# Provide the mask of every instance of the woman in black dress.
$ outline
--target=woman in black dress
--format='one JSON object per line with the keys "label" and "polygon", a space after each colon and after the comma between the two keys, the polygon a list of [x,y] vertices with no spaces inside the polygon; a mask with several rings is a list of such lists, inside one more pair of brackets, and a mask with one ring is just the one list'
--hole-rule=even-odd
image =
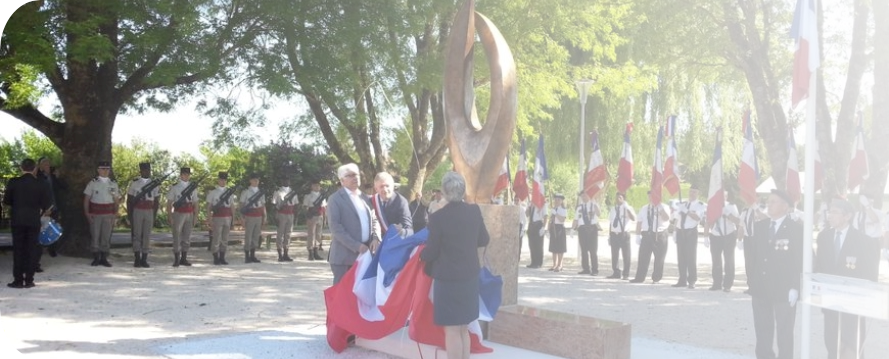
{"label": "woman in black dress", "polygon": [[421,259],[426,262],[427,272],[433,279],[434,324],[444,327],[446,351],[449,359],[469,358],[471,345],[468,329],[468,325],[479,317],[479,275],[480,267],[477,248],[488,245],[489,237],[478,205],[463,202],[466,186],[463,177],[455,172],[449,172],[442,178],[442,192],[447,202],[442,208],[430,215],[427,227],[429,235],[425,248],[421,254]]}
{"label": "woman in black dress", "polygon": [[567,250],[566,235],[564,224],[567,217],[567,210],[563,204],[564,200],[564,196],[560,194],[554,195],[553,207],[551,211],[549,234],[550,233],[549,251],[552,253],[553,265],[550,271],[560,272],[562,269],[562,262],[564,254]]}

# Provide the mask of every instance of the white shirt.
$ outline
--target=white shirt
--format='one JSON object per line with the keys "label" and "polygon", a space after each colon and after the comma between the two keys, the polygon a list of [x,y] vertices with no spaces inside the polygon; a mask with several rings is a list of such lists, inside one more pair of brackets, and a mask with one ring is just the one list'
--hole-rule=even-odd
{"label": "white shirt", "polygon": [[288,187],[280,187],[275,193],[272,199],[272,204],[279,206],[291,206],[299,203],[297,195],[294,195],[287,203],[283,203],[285,198],[290,194],[292,190]]}
{"label": "white shirt", "polygon": [[[635,212],[632,206],[631,206],[625,202],[620,206],[611,207],[609,214],[609,225],[612,233],[621,233],[626,232],[628,228],[633,228],[635,221],[630,219],[630,215],[635,216]],[[619,217],[618,226],[615,226],[615,219]]]}
{"label": "white shirt", "polygon": [[519,216],[521,228],[524,229],[527,227],[528,219],[527,213],[528,205],[526,201],[519,201],[518,206],[520,207],[520,211]]}
{"label": "white shirt", "polygon": [[737,224],[727,219],[730,217],[738,218],[739,214],[737,206],[733,204],[726,202],[723,208],[722,215],[712,224],[710,232],[712,235],[721,236],[728,235],[737,231]]}
{"label": "white shirt", "polygon": [[[252,196],[259,192],[259,187],[249,187],[242,191],[239,197],[239,201],[240,205],[245,206]],[[251,208],[257,208],[261,207],[265,205],[265,198],[261,194],[256,202]]]}
{"label": "white shirt", "polygon": [[[181,196],[181,194],[189,184],[189,182],[184,182],[180,180],[176,184],[171,187],[166,196],[167,201],[171,203],[177,201]],[[190,195],[186,202],[191,203],[197,202],[198,198],[197,193],[197,189],[190,194]]]}
{"label": "white shirt", "polygon": [[[211,208],[217,204],[220,199],[222,195],[226,190],[226,188],[217,186],[212,190],[207,193],[206,200],[207,203]],[[223,206],[226,207],[231,207],[235,200],[236,195],[231,195]]]}
{"label": "white shirt", "polygon": [[[592,201],[588,201],[590,202],[583,203],[577,206],[576,211],[576,220],[578,226],[596,224],[598,220],[600,213],[600,209],[598,203]],[[584,213],[586,213],[586,217],[588,218],[588,222],[584,218]]]}
{"label": "white shirt", "polygon": [[346,191],[356,211],[357,211],[361,226],[361,236],[360,241],[367,242],[370,238],[370,214],[368,210],[368,205],[360,195],[361,193],[359,190],[353,191],[346,189]]}
{"label": "white shirt", "polygon": [[[705,217],[707,206],[703,202],[696,200],[691,202],[687,201],[682,202],[677,205],[676,209],[673,213],[673,218],[676,219],[677,228],[682,229],[694,229],[700,224],[700,220]],[[694,213],[698,218],[696,221],[690,214]]]}
{"label": "white shirt", "polygon": [[120,198],[120,194],[118,184],[106,177],[97,177],[88,183],[83,193],[85,195],[90,197],[89,201],[96,204],[108,204],[113,203]]}
{"label": "white shirt", "polygon": [[566,207],[558,207],[551,210],[552,215],[551,219],[553,224],[564,225],[568,213]]}
{"label": "white shirt", "polygon": [[669,226],[670,216],[671,211],[665,203],[661,203],[659,206],[667,215],[665,216],[659,213],[657,209],[650,204],[647,204],[640,209],[638,219],[641,225],[641,231],[646,232],[651,231],[652,223],[656,232],[661,232],[666,231]]}
{"label": "white shirt", "polygon": [[[141,192],[145,185],[152,181],[150,178],[141,178],[141,177],[132,181],[129,186],[127,191],[127,195],[134,198]],[[159,197],[159,189],[160,188],[156,187],[144,196],[143,200],[147,201],[151,201],[158,197]]]}
{"label": "white shirt", "polygon": [[[321,196],[320,192],[316,192],[314,191],[307,194],[303,197],[302,205],[307,208],[310,208],[314,206],[314,202]],[[327,202],[326,199],[321,202],[321,208],[326,207]]]}
{"label": "white shirt", "polygon": [[545,217],[549,215],[549,207],[548,209],[545,205],[544,208],[538,208],[532,204],[530,207],[532,212],[531,215],[530,221],[533,222],[543,221]]}

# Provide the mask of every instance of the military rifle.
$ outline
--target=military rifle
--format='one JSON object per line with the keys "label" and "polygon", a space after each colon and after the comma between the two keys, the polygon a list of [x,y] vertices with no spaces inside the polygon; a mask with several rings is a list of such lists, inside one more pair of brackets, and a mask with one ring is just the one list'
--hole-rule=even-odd
{"label": "military rifle", "polygon": [[333,189],[328,189],[320,194],[318,198],[313,201],[312,206],[308,211],[308,215],[313,217],[320,215],[321,207],[323,203],[329,196],[333,191]]}
{"label": "military rifle", "polygon": [[296,196],[297,192],[294,188],[283,198],[282,202],[279,203],[277,207],[279,209],[284,205],[290,201]]}
{"label": "military rifle", "polygon": [[226,189],[220,196],[216,204],[213,205],[212,212],[217,213],[223,209],[230,198],[242,185],[238,184],[234,186]]}
{"label": "military rifle", "polygon": [[142,188],[139,193],[136,194],[133,199],[133,203],[141,201],[150,193],[155,189],[160,186],[160,184],[168,178],[174,172],[170,172],[162,177],[158,177],[153,179],[145,185]]}
{"label": "military rifle", "polygon": [[261,190],[259,190],[246,201],[245,205],[240,208],[239,210],[242,215],[246,215],[259,200],[262,196],[263,194]]}
{"label": "military rifle", "polygon": [[197,188],[203,180],[209,176],[206,175],[195,181],[190,182],[188,186],[180,193],[180,197],[173,203],[173,207],[178,209],[186,205],[188,199]]}

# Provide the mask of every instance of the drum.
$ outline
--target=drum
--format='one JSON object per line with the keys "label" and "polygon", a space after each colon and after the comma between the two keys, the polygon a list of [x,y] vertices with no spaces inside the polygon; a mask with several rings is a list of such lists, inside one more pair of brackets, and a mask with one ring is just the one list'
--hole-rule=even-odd
{"label": "drum", "polygon": [[47,224],[41,231],[38,238],[40,244],[46,246],[51,244],[57,241],[60,237],[62,233],[62,229],[60,225],[54,220],[50,220]]}

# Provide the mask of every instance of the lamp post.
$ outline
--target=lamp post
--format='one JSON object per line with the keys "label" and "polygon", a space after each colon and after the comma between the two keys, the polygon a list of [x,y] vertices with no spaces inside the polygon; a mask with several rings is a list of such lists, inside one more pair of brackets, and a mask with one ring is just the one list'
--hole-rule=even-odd
{"label": "lamp post", "polygon": [[593,83],[594,81],[587,79],[576,81],[576,85],[579,95],[581,107],[580,135],[579,146],[579,188],[578,192],[583,191],[583,187],[585,171],[584,150],[584,138],[586,134],[585,127],[585,106],[589,88]]}

